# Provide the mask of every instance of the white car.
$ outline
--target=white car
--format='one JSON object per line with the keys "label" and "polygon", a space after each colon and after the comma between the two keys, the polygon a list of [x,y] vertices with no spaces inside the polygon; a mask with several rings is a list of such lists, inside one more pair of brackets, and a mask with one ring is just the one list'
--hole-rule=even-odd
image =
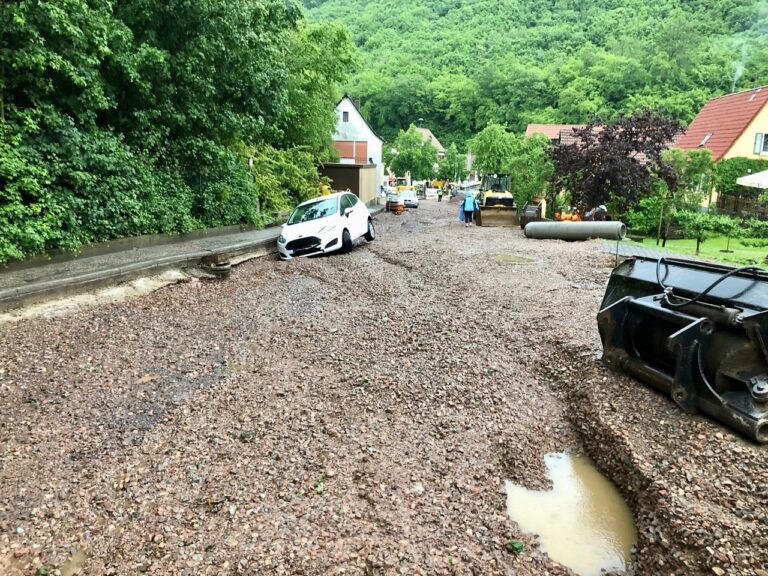
{"label": "white car", "polygon": [[411,208],[418,208],[419,204],[419,200],[415,190],[411,189],[404,189],[399,194],[403,201],[405,206]]}
{"label": "white car", "polygon": [[289,260],[294,257],[316,255],[340,250],[349,251],[357,238],[364,237],[369,243],[375,239],[375,232],[370,213],[365,205],[354,194],[343,192],[315,198],[305,202],[296,207],[282,228],[277,241],[277,249],[282,260]]}

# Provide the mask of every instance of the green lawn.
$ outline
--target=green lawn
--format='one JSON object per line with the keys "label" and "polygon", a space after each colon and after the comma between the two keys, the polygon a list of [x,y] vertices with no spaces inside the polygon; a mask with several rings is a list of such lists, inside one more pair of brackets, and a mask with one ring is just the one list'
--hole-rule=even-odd
{"label": "green lawn", "polygon": [[[768,254],[768,247],[762,247],[758,248],[743,246],[738,239],[731,239],[729,249],[733,252],[722,252],[726,249],[727,237],[712,237],[701,243],[699,257],[704,259],[721,261],[728,264],[737,265],[743,265],[756,264],[763,267],[767,266],[765,259]],[[666,244],[666,249],[681,254],[695,255],[696,239],[684,239],[682,240],[669,240]],[[655,246],[655,239],[646,238],[643,246]]]}

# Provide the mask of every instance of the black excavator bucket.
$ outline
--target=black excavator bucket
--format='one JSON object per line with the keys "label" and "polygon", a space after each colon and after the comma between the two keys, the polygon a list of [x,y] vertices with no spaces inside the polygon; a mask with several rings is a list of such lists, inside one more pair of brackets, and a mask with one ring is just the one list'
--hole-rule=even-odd
{"label": "black excavator bucket", "polygon": [[760,443],[768,443],[768,271],[753,267],[738,268],[673,258],[654,259],[637,257],[626,260],[615,268],[610,278],[597,320],[606,362],[667,393],[686,412],[692,413],[698,410],[730,426]]}

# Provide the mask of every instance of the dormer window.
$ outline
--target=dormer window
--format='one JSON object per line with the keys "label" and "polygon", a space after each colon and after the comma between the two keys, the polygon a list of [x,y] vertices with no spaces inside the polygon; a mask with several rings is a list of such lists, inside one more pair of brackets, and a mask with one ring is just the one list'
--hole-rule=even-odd
{"label": "dormer window", "polygon": [[342,116],[342,121],[346,123],[347,122],[349,122],[349,112],[347,111],[343,111]]}

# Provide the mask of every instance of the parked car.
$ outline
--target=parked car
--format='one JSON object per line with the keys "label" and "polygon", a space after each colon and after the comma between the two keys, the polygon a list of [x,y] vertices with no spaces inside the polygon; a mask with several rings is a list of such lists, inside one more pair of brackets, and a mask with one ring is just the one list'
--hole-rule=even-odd
{"label": "parked car", "polygon": [[375,232],[370,213],[364,203],[352,193],[344,192],[318,197],[301,204],[294,209],[287,221],[282,227],[277,246],[281,259],[288,260],[294,257],[314,255],[342,250],[349,251],[357,238],[364,237],[369,243],[375,239]]}
{"label": "parked car", "polygon": [[403,201],[406,207],[413,208],[418,208],[419,204],[419,200],[415,190],[411,189],[405,189],[399,194]]}

